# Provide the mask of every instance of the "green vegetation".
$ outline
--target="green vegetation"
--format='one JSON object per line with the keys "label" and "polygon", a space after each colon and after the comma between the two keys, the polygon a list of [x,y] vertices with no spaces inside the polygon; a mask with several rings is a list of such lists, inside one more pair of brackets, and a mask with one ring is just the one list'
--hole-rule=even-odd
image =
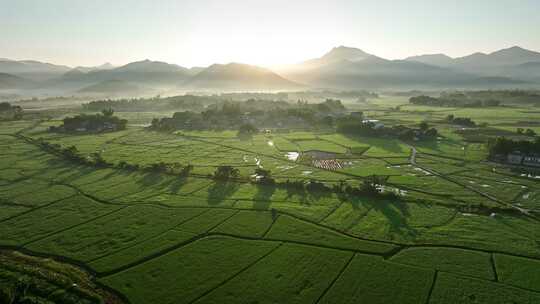
{"label": "green vegetation", "polygon": [[18,120],[22,118],[23,113],[23,109],[19,106],[14,106],[7,102],[0,102],[0,120]]}
{"label": "green vegetation", "polygon": [[125,303],[122,299],[98,286],[94,282],[92,277],[82,270],[67,264],[63,264],[49,259],[45,259],[28,256],[20,253],[8,251],[0,251],[0,302],[9,304],[14,303],[26,303],[30,304],[49,303],[65,303],[100,304],[107,303],[116,304]]}
{"label": "green vegetation", "polygon": [[493,280],[494,276],[489,254],[466,250],[451,248],[411,248],[400,252],[392,258],[393,262],[432,269],[440,271],[455,273],[479,278],[487,280]]}
{"label": "green vegetation", "polygon": [[[145,104],[138,110],[148,110],[146,102],[172,102],[177,99],[122,100],[97,102],[92,110],[109,107],[117,111],[88,115],[129,120],[124,129],[116,132],[48,132],[49,128],[62,126],[65,118],[77,116],[78,108],[38,111],[17,121],[0,122],[0,246],[79,265],[95,276],[89,284],[102,284],[117,291],[133,303],[358,303],[538,303],[540,189],[536,172],[487,160],[501,151],[535,153],[533,137],[525,135],[527,129],[536,130],[540,114],[524,107],[453,108],[408,104],[405,97],[381,96],[368,102],[340,103],[321,98],[322,103],[289,103],[279,100],[233,100],[234,95],[187,99],[182,114],[158,112],[126,112],[131,102]],[[203,114],[221,120],[213,129],[205,119],[203,127],[166,128],[158,132],[145,126],[171,120],[184,123]],[[377,120],[384,133],[337,133],[342,121],[353,121],[363,128],[366,116],[371,130]],[[30,274],[9,273],[9,283],[16,278],[31,284],[44,265],[39,264]],[[299,119],[278,127],[269,114],[287,113]],[[270,119],[266,125],[248,121],[258,114]],[[461,127],[474,123],[474,134],[464,133]],[[4,294],[18,294],[17,288],[7,288]],[[398,129],[418,137],[400,136]],[[436,129],[436,136],[426,137],[430,129]],[[204,107],[199,109],[194,105],[204,99]]]}
{"label": "green vegetation", "polygon": [[520,257],[511,256],[502,254],[493,254],[494,261],[498,274],[499,281],[514,286],[536,291],[540,291],[540,260],[532,260]]}
{"label": "green vegetation", "polygon": [[52,132],[68,132],[66,133],[80,132],[97,133],[111,131],[123,130],[126,128],[127,120],[113,116],[115,110],[109,109],[104,109],[100,115],[100,113],[92,115],[83,114],[72,117],[67,117],[63,119],[63,124],[57,127],[52,125],[49,129]]}

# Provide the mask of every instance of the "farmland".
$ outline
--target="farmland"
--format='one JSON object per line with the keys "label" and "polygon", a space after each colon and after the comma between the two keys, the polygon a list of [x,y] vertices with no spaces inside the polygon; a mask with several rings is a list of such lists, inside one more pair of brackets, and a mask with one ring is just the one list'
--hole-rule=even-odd
{"label": "farmland", "polygon": [[[327,129],[259,132],[248,138],[239,138],[236,131],[188,130],[160,132],[140,126],[153,118],[152,114],[115,113],[128,121],[126,129],[108,133],[78,134],[48,132],[49,126],[60,126],[62,116],[0,123],[0,247],[75,265],[93,276],[93,283],[111,290],[130,303],[533,303],[540,303],[540,186],[537,174],[512,170],[509,166],[488,161],[485,142],[470,142],[442,119],[451,112],[489,125],[479,133],[507,134],[509,128],[540,119],[540,114],[521,108],[483,110],[404,105],[402,99],[389,97],[368,103],[347,105],[387,124],[398,123],[412,126],[426,120],[440,131],[438,139],[428,142],[340,134]],[[345,185],[357,187],[374,176],[384,181],[381,191],[389,195],[371,196],[334,191]],[[83,160],[99,155],[105,166],[70,159],[50,147],[74,147]],[[215,179],[214,172],[225,165],[238,170],[238,177],[225,180]],[[256,183],[256,169],[270,170],[274,184]],[[0,254],[0,282],[21,268],[2,271],[9,263]],[[305,185],[321,183],[324,189],[286,186],[298,180]],[[331,160],[341,165],[328,166],[320,160]],[[168,170],[155,169],[160,162],[168,165]],[[189,164],[192,168],[186,175],[180,172]]]}

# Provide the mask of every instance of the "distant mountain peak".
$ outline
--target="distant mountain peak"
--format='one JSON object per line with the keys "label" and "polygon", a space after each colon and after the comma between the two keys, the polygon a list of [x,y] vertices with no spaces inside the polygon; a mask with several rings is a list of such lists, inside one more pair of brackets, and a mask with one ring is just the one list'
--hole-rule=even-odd
{"label": "distant mountain peak", "polygon": [[356,61],[362,60],[366,58],[373,56],[367,53],[360,49],[345,46],[341,46],[335,47],[330,51],[321,57],[322,60],[328,60],[337,61],[341,60]]}

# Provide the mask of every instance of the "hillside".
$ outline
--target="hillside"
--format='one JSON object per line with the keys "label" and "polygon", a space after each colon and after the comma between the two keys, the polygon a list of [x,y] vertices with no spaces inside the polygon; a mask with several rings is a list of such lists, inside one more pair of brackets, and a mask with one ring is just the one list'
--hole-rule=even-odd
{"label": "hillside", "polygon": [[120,80],[108,80],[101,82],[88,86],[77,91],[79,93],[105,94],[106,95],[120,95],[133,96],[138,95],[144,92],[143,88],[137,85],[127,82]]}
{"label": "hillside", "polygon": [[27,88],[33,84],[33,82],[23,78],[13,75],[5,73],[0,73],[0,90],[9,89],[16,89]]}
{"label": "hillside", "polygon": [[31,60],[25,60],[19,61],[4,59],[0,59],[0,73],[6,73],[22,77],[33,80],[44,80],[53,78],[58,76],[70,70],[71,68],[66,66],[47,63]]}
{"label": "hillside", "polygon": [[[472,57],[465,59],[453,59],[443,54],[425,55],[410,57],[404,60],[389,60],[370,54],[358,49],[341,46],[333,49],[321,57],[293,65],[287,66],[277,70],[285,77],[294,81],[308,84],[314,87],[348,89],[365,89],[440,88],[494,88],[526,85],[530,84],[530,79],[513,79],[512,76],[516,74],[505,73],[494,69],[477,72],[471,68],[459,68],[460,64],[471,67],[476,65],[465,61],[471,61],[487,62],[483,55],[471,55]],[[490,56],[491,60],[508,63],[523,60],[530,60],[536,56],[534,52],[513,48],[484,56]]]}
{"label": "hillside", "polygon": [[236,63],[224,64],[215,64],[203,70],[197,74],[190,80],[185,83],[183,87],[201,89],[245,90],[256,90],[285,89],[300,88],[301,85],[288,80],[267,69],[249,65]]}

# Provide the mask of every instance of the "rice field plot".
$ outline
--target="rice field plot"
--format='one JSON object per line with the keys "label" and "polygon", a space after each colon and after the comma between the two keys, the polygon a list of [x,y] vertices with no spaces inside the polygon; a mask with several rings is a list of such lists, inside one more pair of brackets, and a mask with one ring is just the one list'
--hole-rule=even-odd
{"label": "rice field plot", "polygon": [[376,159],[356,159],[352,160],[343,160],[344,164],[344,168],[340,170],[347,173],[365,177],[372,175],[400,175],[401,171],[397,170],[399,168],[394,168],[382,160]]}
{"label": "rice field plot", "polygon": [[387,181],[389,183],[398,187],[402,186],[404,188],[412,190],[416,190],[441,197],[452,198],[456,200],[462,200],[472,204],[472,203],[476,204],[485,203],[490,204],[489,201],[478,194],[460,185],[444,179],[440,177],[431,175],[421,169],[418,169],[418,174],[422,174],[426,175],[421,177],[406,175],[408,176],[390,176]]}
{"label": "rice field plot", "polygon": [[486,280],[494,280],[495,276],[491,262],[490,254],[484,252],[450,248],[422,247],[413,247],[401,251],[396,255],[391,258],[392,262],[425,268],[479,278]]}
{"label": "rice field plot", "polygon": [[458,180],[462,183],[467,185],[477,190],[491,195],[505,202],[509,203],[513,202],[521,195],[525,194],[530,189],[519,184],[509,183],[503,181],[499,182],[489,179],[480,178],[476,176],[473,178],[467,174],[458,174],[452,176],[452,178]]}
{"label": "rice field plot", "polygon": [[[380,257],[360,254],[355,254],[353,259],[326,294],[322,297],[318,303],[333,303],[350,304],[362,302],[375,304],[397,303],[408,304],[427,303],[428,294],[434,276],[433,271],[409,266],[392,263],[384,260]],[[458,302],[447,302],[450,303],[460,303]]]}
{"label": "rice field plot", "polygon": [[472,161],[480,161],[485,159],[487,155],[487,150],[484,144],[468,144],[460,140],[440,140],[442,141],[430,142],[423,142],[415,143],[415,146],[420,153],[425,153],[434,154],[440,156],[444,156]]}
{"label": "rice field plot", "polygon": [[377,201],[370,204],[370,209],[355,225],[347,228],[347,232],[354,235],[365,237],[371,239],[381,239],[408,243],[414,241],[418,232],[419,228],[412,226],[408,223],[409,212],[408,204],[403,202],[391,201]]}
{"label": "rice field plot", "polygon": [[311,151],[320,151],[333,153],[340,154],[344,154],[348,152],[347,148],[328,141],[322,140],[296,140],[295,143],[297,143],[300,148],[302,152]]}
{"label": "rice field plot", "polygon": [[416,164],[421,167],[429,169],[443,175],[449,175],[467,170],[471,170],[466,166],[466,164],[454,161],[450,161],[438,158],[425,158],[422,156],[416,158]]}
{"label": "rice field plot", "polygon": [[224,284],[213,290],[199,299],[196,303],[311,303],[315,303],[352,256],[351,252],[289,244],[284,244],[276,250]]}
{"label": "rice field plot", "polygon": [[299,153],[299,147],[295,142],[280,135],[273,135],[273,136],[269,138],[269,139],[278,150],[282,152],[287,152],[298,151]]}
{"label": "rice field plot", "polygon": [[168,208],[145,206],[132,206],[123,208],[119,211],[54,235],[29,245],[28,248],[40,252],[48,252],[87,262],[97,259],[147,240],[161,233],[170,229],[197,214],[200,210],[190,209],[175,210]]}
{"label": "rice field plot", "polygon": [[222,237],[209,237],[194,242],[158,257],[107,277],[100,279],[102,283],[112,287],[126,295],[131,303],[137,304],[158,303],[191,303],[199,297],[212,290],[262,258],[278,246],[278,242],[251,241]]}
{"label": "rice field plot", "polygon": [[2,212],[0,215],[0,222],[6,219],[13,217],[22,213],[30,211],[33,208],[22,205],[14,204],[6,201],[0,200],[0,210],[1,208]]}
{"label": "rice field plot", "polygon": [[31,126],[35,123],[34,121],[22,120],[18,121],[0,122],[0,134],[14,134],[22,130]]}
{"label": "rice field plot", "polygon": [[284,138],[291,141],[306,140],[315,140],[319,137],[317,135],[311,132],[292,132],[288,133],[280,133],[279,135]]}
{"label": "rice field plot", "polygon": [[499,282],[510,285],[540,292],[540,260],[536,259],[531,259],[500,254],[493,254],[493,257],[498,276]]}
{"label": "rice field plot", "polygon": [[531,292],[498,283],[470,278],[460,277],[446,273],[438,273],[436,280],[429,302],[431,304],[464,303],[462,304],[475,303],[484,303],[497,304],[502,303],[531,304],[540,302],[540,293]]}
{"label": "rice field plot", "polygon": [[213,209],[211,208],[206,211],[193,218],[186,222],[174,228],[176,230],[197,234],[204,234],[210,231],[223,223],[227,220],[234,216],[238,212],[237,210],[223,209]]}
{"label": "rice field plot", "polygon": [[181,135],[189,137],[196,137],[206,139],[212,138],[219,139],[226,139],[237,138],[238,134],[238,132],[233,130],[226,130],[224,131],[180,131]]}
{"label": "rice field plot", "polygon": [[372,157],[409,157],[411,148],[404,143],[396,139],[372,138],[362,137],[357,139],[362,143],[371,147],[367,151],[363,153],[363,156]]}
{"label": "rice field plot", "polygon": [[119,209],[121,207],[115,206],[109,206],[100,204],[81,196],[74,197],[65,199],[43,208],[39,208],[4,221],[0,222],[0,229],[2,232],[0,239],[3,244],[20,245],[38,240],[56,232],[88,221]]}
{"label": "rice field plot", "polygon": [[360,151],[367,149],[370,146],[365,143],[353,137],[349,137],[341,134],[325,134],[323,135],[319,135],[319,138],[326,141],[337,144],[341,146],[347,147],[352,150],[353,149]]}
{"label": "rice field plot", "polygon": [[[61,185],[50,185],[46,188],[37,190],[39,192],[32,192],[36,189],[32,186],[27,188],[23,186],[23,188],[26,188],[26,191],[20,194],[14,196],[10,195],[3,198],[12,203],[18,204],[30,207],[37,207],[41,206],[60,200],[70,197],[76,194],[76,192],[74,189]],[[33,180],[27,180],[28,183],[37,183],[37,181]],[[7,193],[2,193],[0,196],[1,197]],[[9,192],[13,191],[14,190],[10,190]]]}
{"label": "rice field plot", "polygon": [[334,209],[330,210],[320,222],[320,224],[331,227],[340,231],[346,231],[348,228],[353,226],[361,220],[372,208],[367,199],[363,198],[356,198],[349,201],[342,202],[338,205]]}
{"label": "rice field plot", "polygon": [[444,225],[450,221],[456,216],[458,212],[455,208],[442,206],[435,203],[426,203],[415,201],[411,201],[403,200],[405,201],[398,203],[403,205],[404,216],[407,226],[413,229],[428,228],[440,226]]}
{"label": "rice field plot", "polygon": [[237,213],[231,218],[227,220],[212,230],[212,232],[234,235],[248,237],[262,237],[267,231],[273,223],[274,221],[270,212],[262,211],[252,211],[242,210]]}
{"label": "rice field plot", "polygon": [[191,240],[197,236],[196,234],[175,230],[169,230],[152,238],[132,246],[95,260],[89,263],[89,266],[96,271],[102,273],[111,272],[131,264],[143,260],[149,256],[168,250],[173,247]]}
{"label": "rice field plot", "polygon": [[[450,221],[444,225],[432,227],[428,229],[417,230],[414,240],[418,244],[426,243],[435,245],[439,244],[461,246],[486,250],[512,253],[534,257],[540,257],[538,250],[537,241],[539,237],[538,226],[537,222],[519,217],[499,214],[494,217],[460,212]],[[510,249],[509,244],[512,244]]]}
{"label": "rice field plot", "polygon": [[330,248],[343,249],[380,254],[388,253],[397,248],[394,245],[380,242],[374,242],[357,239],[311,223],[301,221],[285,215],[281,214],[265,237],[266,238],[276,240],[284,240],[294,242],[302,242],[302,243],[318,245]]}

